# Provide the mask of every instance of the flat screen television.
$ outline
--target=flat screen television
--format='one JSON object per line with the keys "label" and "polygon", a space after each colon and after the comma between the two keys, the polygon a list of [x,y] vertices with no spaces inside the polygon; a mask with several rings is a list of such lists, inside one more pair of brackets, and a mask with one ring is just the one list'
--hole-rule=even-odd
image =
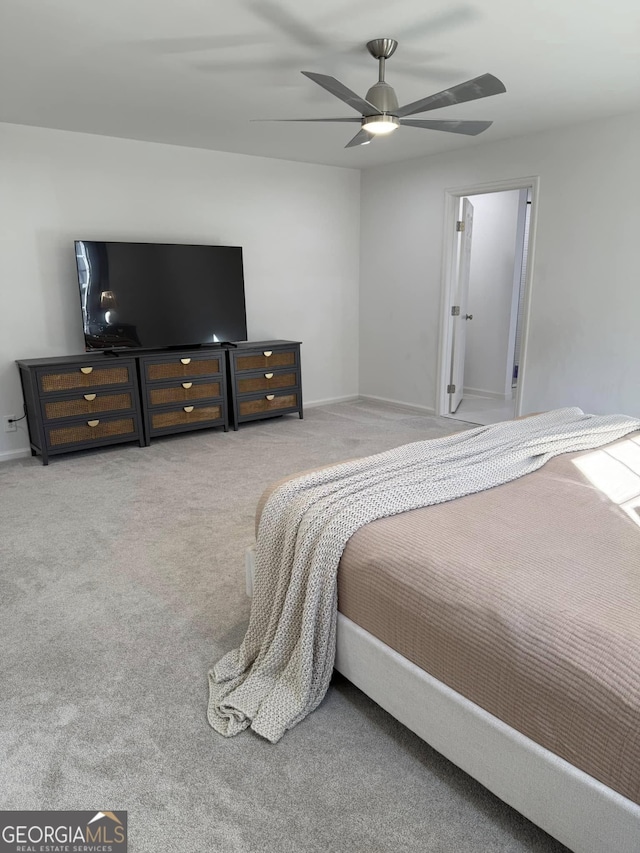
{"label": "flat screen television", "polygon": [[242,247],[173,244],[90,241],[76,240],[75,249],[86,349],[167,348],[247,340]]}

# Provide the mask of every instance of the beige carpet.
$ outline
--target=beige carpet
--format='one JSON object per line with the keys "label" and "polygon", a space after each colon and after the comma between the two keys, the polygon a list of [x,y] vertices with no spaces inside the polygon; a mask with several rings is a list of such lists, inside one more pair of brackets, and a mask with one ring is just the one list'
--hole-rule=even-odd
{"label": "beige carpet", "polygon": [[322,706],[274,747],[248,732],[228,741],[215,733],[206,722],[208,667],[242,639],[250,607],[244,591],[244,549],[253,539],[253,511],[263,488],[284,474],[463,429],[464,425],[366,401],[308,409],[302,422],[293,416],[245,425],[238,432],[204,431],[154,441],[149,449],[128,445],[53,458],[46,468],[35,458],[0,464],[0,650],[0,809],[128,809],[131,852],[297,853],[417,851],[432,853],[557,853],[566,849],[507,807],[410,733],[343,679],[337,678]]}

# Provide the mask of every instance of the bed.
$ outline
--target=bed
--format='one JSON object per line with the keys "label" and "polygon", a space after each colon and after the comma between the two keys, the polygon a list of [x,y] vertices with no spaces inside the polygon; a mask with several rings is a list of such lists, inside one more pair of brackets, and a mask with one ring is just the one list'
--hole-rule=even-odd
{"label": "bed", "polygon": [[[355,532],[345,547],[338,569],[338,608],[335,668],[397,719],[498,796],[577,853],[640,852],[640,475],[640,431],[597,450],[561,454],[533,473],[480,493],[374,521]],[[253,548],[247,552],[247,592],[252,594]],[[259,503],[258,518],[267,498],[279,484],[274,484]]]}

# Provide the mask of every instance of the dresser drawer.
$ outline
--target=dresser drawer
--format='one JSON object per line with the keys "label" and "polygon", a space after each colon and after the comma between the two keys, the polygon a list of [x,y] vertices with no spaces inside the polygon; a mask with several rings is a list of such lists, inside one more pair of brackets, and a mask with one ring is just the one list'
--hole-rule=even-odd
{"label": "dresser drawer", "polygon": [[120,437],[128,437],[133,438],[137,437],[136,419],[132,417],[126,417],[105,419],[97,418],[63,426],[45,426],[48,448],[60,448],[66,445],[91,444],[97,442],[104,443],[104,438],[108,441]]}
{"label": "dresser drawer", "polygon": [[223,354],[214,356],[200,357],[177,357],[173,359],[164,359],[160,361],[144,361],[145,378],[147,382],[165,381],[165,380],[207,376],[221,374],[223,366]]}
{"label": "dresser drawer", "polygon": [[171,405],[173,403],[185,403],[191,401],[221,397],[223,393],[221,380],[201,380],[197,381],[186,381],[176,385],[152,387],[148,389],[149,404],[154,407]]}
{"label": "dresser drawer", "polygon": [[223,423],[224,416],[222,403],[203,406],[186,406],[170,410],[152,412],[150,416],[151,431],[164,430],[173,430],[177,427],[188,427],[195,424],[210,424]]}
{"label": "dresser drawer", "polygon": [[133,390],[127,390],[118,393],[100,392],[86,393],[79,397],[72,397],[56,400],[44,398],[42,403],[44,419],[48,421],[64,418],[76,418],[84,416],[91,416],[101,413],[126,411],[135,409],[137,404]]}
{"label": "dresser drawer", "polygon": [[232,353],[232,356],[235,360],[235,368],[236,372],[263,370],[268,371],[272,368],[287,367],[298,367],[298,348],[287,350],[265,350],[258,352],[251,352],[247,353],[237,352]]}
{"label": "dresser drawer", "polygon": [[289,410],[294,411],[298,411],[300,407],[300,396],[298,392],[286,394],[273,394],[263,395],[253,398],[245,398],[238,401],[238,413],[241,418],[254,416],[272,412],[282,413]]}
{"label": "dresser drawer", "polygon": [[268,392],[279,389],[294,388],[300,384],[300,379],[298,371],[280,371],[276,372],[268,372],[252,375],[246,375],[238,376],[236,380],[238,394],[243,394],[254,393],[262,391]]}
{"label": "dresser drawer", "polygon": [[89,364],[54,370],[41,371],[38,378],[40,391],[44,394],[57,393],[79,389],[86,389],[122,385],[130,385],[134,383],[135,366],[133,361],[106,366]]}

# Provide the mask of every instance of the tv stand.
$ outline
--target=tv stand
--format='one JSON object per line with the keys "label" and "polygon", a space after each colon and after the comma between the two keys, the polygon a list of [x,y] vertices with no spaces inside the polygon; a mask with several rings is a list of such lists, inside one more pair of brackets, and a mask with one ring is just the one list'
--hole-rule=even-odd
{"label": "tv stand", "polygon": [[211,344],[174,350],[100,350],[72,356],[17,361],[22,384],[32,455],[39,455],[46,466],[51,455],[133,441],[147,447],[154,437],[220,426],[227,432],[231,421],[236,431],[241,423],[295,413],[303,417],[299,342],[281,340]]}

